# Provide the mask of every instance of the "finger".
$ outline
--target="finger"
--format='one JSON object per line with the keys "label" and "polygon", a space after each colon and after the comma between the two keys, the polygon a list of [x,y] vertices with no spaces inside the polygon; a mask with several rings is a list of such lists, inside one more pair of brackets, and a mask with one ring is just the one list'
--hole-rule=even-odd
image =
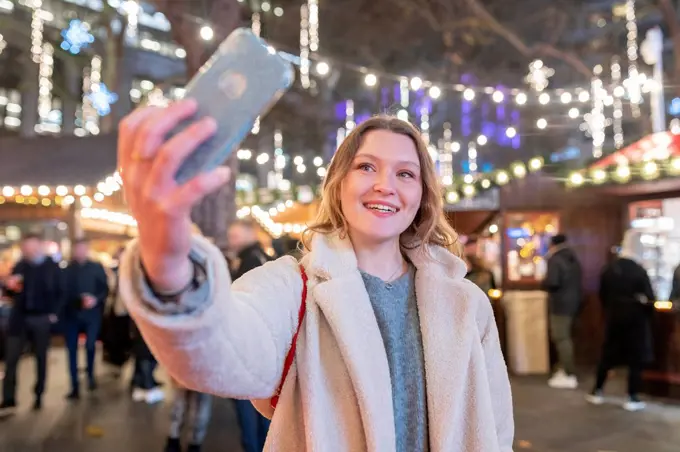
{"label": "finger", "polygon": [[154,114],[145,118],[139,128],[139,133],[135,134],[134,150],[133,159],[140,160],[148,160],[153,159],[160,146],[166,139],[166,135],[184,120],[190,117],[196,112],[197,106],[197,102],[191,99],[186,99],[173,104],[166,108],[161,109]]}
{"label": "finger", "polygon": [[162,145],[155,158],[148,176],[148,182],[151,187],[162,187],[174,181],[174,176],[184,160],[189,155],[201,144],[213,136],[217,128],[217,123],[213,118],[207,117],[192,124],[185,130],[176,135]]}
{"label": "finger", "polygon": [[190,210],[196,203],[207,195],[215,191],[226,183],[231,178],[231,171],[229,167],[223,166],[209,172],[200,174],[181,186],[171,195],[170,202],[174,207],[180,210]]}
{"label": "finger", "polygon": [[127,168],[132,154],[135,133],[140,124],[148,117],[158,111],[159,107],[146,107],[137,109],[122,119],[119,125],[118,142],[118,164],[121,177],[125,171],[120,171]]}

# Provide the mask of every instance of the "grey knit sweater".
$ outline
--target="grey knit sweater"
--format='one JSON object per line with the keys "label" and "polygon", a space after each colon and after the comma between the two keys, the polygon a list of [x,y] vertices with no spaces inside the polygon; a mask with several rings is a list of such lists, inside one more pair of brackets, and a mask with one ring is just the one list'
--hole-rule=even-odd
{"label": "grey knit sweater", "polygon": [[415,290],[415,269],[412,265],[405,275],[389,284],[374,276],[361,272],[377,321],[385,347],[391,378],[397,452],[424,452],[429,450],[426,388],[423,348]]}

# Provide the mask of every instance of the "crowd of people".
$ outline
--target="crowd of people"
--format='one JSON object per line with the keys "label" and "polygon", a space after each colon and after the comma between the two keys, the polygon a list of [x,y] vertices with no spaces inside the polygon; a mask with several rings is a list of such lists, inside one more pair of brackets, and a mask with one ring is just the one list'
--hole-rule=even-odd
{"label": "crowd of people", "polygon": [[[48,351],[55,333],[64,337],[71,388],[65,398],[74,402],[81,398],[81,385],[78,360],[81,337],[85,338],[87,390],[97,391],[97,362],[104,361],[111,369],[113,376],[121,377],[126,364],[132,361],[133,369],[129,384],[132,399],[137,402],[156,403],[166,399],[162,383],[155,379],[156,360],[119,295],[119,260],[123,247],[113,256],[112,265],[106,268],[92,258],[88,241],[84,239],[73,241],[71,260],[62,263],[45,254],[43,238],[39,234],[29,233],[22,238],[20,259],[0,281],[0,297],[11,309],[0,341],[5,362],[0,416],[12,415],[17,407],[17,385],[19,360],[29,350],[37,363],[33,408],[40,411],[46,386]],[[213,400],[211,395],[190,390],[172,378],[173,397],[165,452],[200,451],[210,420]],[[255,224],[241,219],[231,226],[228,233],[229,246],[224,255],[234,279],[272,259],[259,242]],[[234,400],[242,435],[242,444],[245,452],[262,452],[270,422],[257,411],[250,402]],[[273,248],[283,254],[294,254],[298,252],[296,239],[283,237],[275,241]],[[182,448],[181,436],[185,429],[189,431],[187,449]],[[97,342],[102,343],[103,358],[97,361]]]}

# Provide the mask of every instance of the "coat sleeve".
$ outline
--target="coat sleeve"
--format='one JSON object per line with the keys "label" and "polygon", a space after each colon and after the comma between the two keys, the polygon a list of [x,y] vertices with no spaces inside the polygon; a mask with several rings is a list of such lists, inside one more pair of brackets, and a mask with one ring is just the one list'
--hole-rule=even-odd
{"label": "coat sleeve", "polygon": [[486,299],[481,302],[482,315],[482,344],[484,352],[489,386],[492,396],[494,419],[500,452],[512,452],[514,437],[514,420],[512,396],[507,366],[502,353],[499,336],[491,304]]}
{"label": "coat sleeve", "polygon": [[548,259],[546,275],[544,279],[541,284],[542,289],[547,292],[553,292],[560,288],[560,269],[559,262],[554,258]]}
{"label": "coat sleeve", "polygon": [[175,380],[188,389],[224,397],[246,399],[271,397],[279,383],[285,357],[295,330],[302,291],[302,282],[297,262],[291,258],[282,258],[249,272],[232,285],[224,257],[216,247],[203,238],[194,237],[191,255],[192,260],[204,270],[206,278],[198,287],[183,294],[178,303],[165,303],[154,296],[143,275],[136,241],[131,242],[122,258],[119,273],[119,293],[153,354]]}

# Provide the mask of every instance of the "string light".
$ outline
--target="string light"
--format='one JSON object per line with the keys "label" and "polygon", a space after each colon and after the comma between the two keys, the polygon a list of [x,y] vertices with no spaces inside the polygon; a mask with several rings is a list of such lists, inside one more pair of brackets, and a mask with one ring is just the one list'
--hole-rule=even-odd
{"label": "string light", "polygon": [[310,51],[309,28],[309,8],[307,4],[302,4],[300,12],[300,78],[302,87],[306,89],[310,88],[311,84],[310,77]]}
{"label": "string light", "polygon": [[354,104],[352,100],[347,100],[346,102],[345,115],[346,113],[345,126],[347,135],[355,127],[354,114]]}
{"label": "string light", "polygon": [[43,19],[42,0],[32,0],[28,6],[32,9],[31,36],[32,45],[31,46],[32,59],[36,64],[40,64],[41,60],[41,55],[43,51]]}
{"label": "string light", "polygon": [[477,169],[477,161],[478,153],[476,147],[476,143],[471,141],[468,145],[468,155],[469,173],[472,174],[476,173]]}
{"label": "string light", "polygon": [[592,144],[593,148],[592,153],[594,158],[600,158],[602,155],[602,151],[605,139],[605,133],[606,121],[604,113],[604,98],[607,92],[604,90],[602,80],[598,77],[592,78],[592,91],[591,95],[592,99],[592,109],[587,118],[585,118],[587,127],[592,139]]}
{"label": "string light", "polygon": [[[89,134],[95,135],[99,133],[99,116],[93,101],[92,94],[100,91],[102,61],[101,57],[96,55],[92,58],[90,67],[84,69],[83,80],[83,94],[81,119],[82,127],[80,131],[81,136]],[[77,136],[79,131],[76,131]]]}
{"label": "string light", "polygon": [[318,0],[308,0],[309,22],[309,50],[313,53],[318,52],[319,48],[319,19]]}
{"label": "string light", "polygon": [[44,43],[42,52],[40,56],[39,73],[39,85],[38,106],[39,124],[35,125],[36,131],[42,132],[49,121],[48,118],[52,110],[52,91],[53,85],[52,81],[53,69],[53,61],[54,47],[49,43]]}
{"label": "string light", "polygon": [[125,0],[120,8],[123,10],[123,14],[127,16],[127,21],[126,34],[129,40],[129,41],[133,42],[137,40],[138,36],[138,26],[140,11],[140,5],[134,0]]}
{"label": "string light", "polygon": [[[623,108],[621,96],[615,95],[613,99],[613,127],[615,148],[619,149],[624,145],[623,125],[622,127],[623,119]],[[621,78],[621,69],[618,57],[612,58],[611,71],[612,83],[615,85],[619,85]],[[616,87],[620,89],[620,86]]]}
{"label": "string light", "polygon": [[2,54],[7,45],[7,41],[4,38],[2,34],[0,34],[0,55]]}
{"label": "string light", "polygon": [[429,115],[429,110],[427,106],[422,106],[420,110],[420,114],[421,118],[420,123],[421,135],[426,144],[430,144],[430,135],[429,128],[430,130]]}
{"label": "string light", "polygon": [[453,156],[452,135],[451,124],[447,122],[443,124],[443,136],[440,142],[441,151],[439,157],[440,166],[439,166],[442,185],[449,186],[453,184]]}
{"label": "string light", "polygon": [[638,49],[637,38],[638,40],[638,30],[636,16],[636,4],[635,0],[626,0],[625,8],[626,10],[627,46],[627,54],[629,63],[628,70],[628,75],[627,86],[632,113],[634,117],[639,117],[640,113],[639,105],[642,101],[640,82],[640,76],[637,65]]}
{"label": "string light", "polygon": [[553,76],[555,72],[554,69],[545,66],[542,60],[534,60],[529,66],[529,74],[525,78],[525,80],[534,90],[539,92],[544,90],[549,84],[549,78]]}
{"label": "string light", "polygon": [[403,108],[407,108],[409,105],[409,82],[407,78],[404,78],[400,79],[400,103]]}

